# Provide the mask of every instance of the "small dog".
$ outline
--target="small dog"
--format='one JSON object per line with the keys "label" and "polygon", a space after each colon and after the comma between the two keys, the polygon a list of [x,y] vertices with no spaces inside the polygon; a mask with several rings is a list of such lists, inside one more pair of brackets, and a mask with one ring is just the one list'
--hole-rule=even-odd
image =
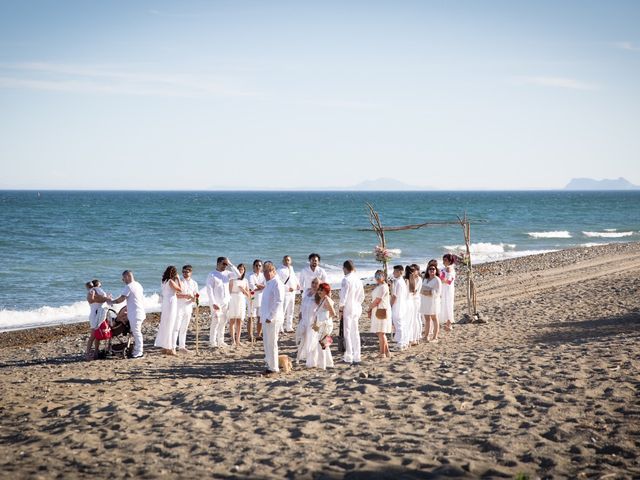
{"label": "small dog", "polygon": [[291,359],[286,355],[279,355],[278,358],[278,365],[279,369],[285,373],[288,373],[292,371],[293,367]]}

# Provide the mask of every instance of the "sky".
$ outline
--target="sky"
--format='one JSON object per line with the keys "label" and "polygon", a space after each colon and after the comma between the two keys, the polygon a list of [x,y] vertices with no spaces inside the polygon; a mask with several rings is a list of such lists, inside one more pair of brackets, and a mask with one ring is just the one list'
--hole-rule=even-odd
{"label": "sky", "polygon": [[0,189],[106,189],[197,190],[221,188],[256,189],[301,189],[345,187],[383,176],[415,186],[445,189],[560,189],[573,177],[618,178],[640,185],[640,1],[441,1],[131,1],[60,1],[0,0]]}

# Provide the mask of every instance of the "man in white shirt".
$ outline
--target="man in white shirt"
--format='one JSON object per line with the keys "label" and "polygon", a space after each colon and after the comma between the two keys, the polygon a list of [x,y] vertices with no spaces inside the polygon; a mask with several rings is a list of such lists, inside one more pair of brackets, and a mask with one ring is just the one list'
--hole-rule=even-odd
{"label": "man in white shirt", "polygon": [[309,262],[309,266],[305,267],[301,272],[299,278],[299,286],[303,293],[304,292],[311,287],[311,282],[317,277],[320,283],[327,283],[327,275],[324,269],[319,266],[320,259],[320,255],[316,253],[311,253],[308,258]]}
{"label": "man in white shirt", "polygon": [[120,303],[126,300],[127,304],[127,316],[132,334],[134,339],[134,348],[132,354],[132,358],[141,358],[144,356],[143,351],[143,345],[142,324],[146,317],[144,306],[144,293],[142,285],[135,280],[133,272],[129,270],[125,270],[122,274],[122,280],[126,285],[120,297],[114,299],[109,302],[111,305]]}
{"label": "man in white shirt", "polygon": [[180,278],[181,293],[177,293],[177,318],[175,334],[178,350],[184,352],[188,352],[186,345],[186,337],[188,328],[192,314],[196,293],[198,293],[198,284],[192,278],[192,265],[186,265],[182,267],[182,278]]}
{"label": "man in white shirt", "polygon": [[288,255],[284,255],[282,265],[277,271],[278,276],[285,288],[284,308],[284,322],[282,332],[290,333],[293,332],[293,318],[296,292],[299,288],[298,280],[292,265],[292,258]]}
{"label": "man in white shirt", "polygon": [[263,268],[264,275],[266,282],[266,286],[263,292],[261,308],[261,322],[263,326],[263,340],[267,369],[265,373],[269,374],[274,373],[279,371],[278,362],[278,332],[284,320],[284,313],[283,308],[285,293],[285,289],[276,272],[275,267],[272,262],[265,262]]}
{"label": "man in white shirt", "polygon": [[343,360],[348,363],[361,363],[361,344],[359,332],[359,320],[362,313],[362,304],[365,298],[363,285],[361,280],[355,275],[355,266],[351,260],[346,260],[343,265],[343,269],[344,277],[341,284],[340,297],[340,310],[342,313],[345,350]]}
{"label": "man in white shirt", "polygon": [[236,267],[225,257],[217,257],[216,270],[212,271],[208,276],[206,285],[211,313],[210,340],[211,347],[225,347],[224,337],[225,327],[228,320],[228,309],[230,298],[229,282],[231,278],[237,278],[240,276]]}
{"label": "man in white shirt", "polygon": [[391,291],[391,299],[392,321],[395,331],[395,340],[402,351],[408,347],[408,340],[406,320],[406,308],[408,293],[407,285],[403,277],[404,269],[403,265],[397,265],[393,267],[393,281]]}

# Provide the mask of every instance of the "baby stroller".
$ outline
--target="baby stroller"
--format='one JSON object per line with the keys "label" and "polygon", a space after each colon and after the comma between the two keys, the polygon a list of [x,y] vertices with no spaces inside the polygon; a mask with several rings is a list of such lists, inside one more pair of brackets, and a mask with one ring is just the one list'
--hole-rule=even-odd
{"label": "baby stroller", "polygon": [[133,348],[130,333],[130,327],[127,315],[127,308],[125,305],[118,313],[113,309],[108,309],[107,314],[107,319],[111,327],[112,336],[109,340],[105,353],[107,357],[118,358],[128,358],[132,353]]}

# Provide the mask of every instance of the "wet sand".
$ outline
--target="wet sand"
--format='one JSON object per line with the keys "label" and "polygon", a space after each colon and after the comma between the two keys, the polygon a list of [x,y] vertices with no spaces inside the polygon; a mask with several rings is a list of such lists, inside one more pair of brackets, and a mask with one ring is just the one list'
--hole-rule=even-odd
{"label": "wet sand", "polygon": [[[200,355],[164,356],[152,346],[158,315],[145,321],[145,359],[83,362],[87,324],[0,333],[0,478],[74,478],[78,477],[155,478],[231,477],[240,478],[480,478],[516,477],[638,478],[640,472],[640,244],[632,243],[570,250],[482,265],[477,268],[478,304],[488,324],[458,325],[437,344],[421,344],[382,362],[376,358],[377,340],[368,332],[369,320],[362,318],[363,364],[355,367],[340,362],[334,345],[336,368],[325,372],[297,366],[292,373],[266,378],[259,375],[263,367],[262,344],[223,351],[207,348],[208,318],[204,318]],[[295,356],[292,334],[280,338],[281,353]],[[459,280],[456,315],[464,314],[463,287]],[[187,345],[193,349],[194,333],[190,331]]]}

